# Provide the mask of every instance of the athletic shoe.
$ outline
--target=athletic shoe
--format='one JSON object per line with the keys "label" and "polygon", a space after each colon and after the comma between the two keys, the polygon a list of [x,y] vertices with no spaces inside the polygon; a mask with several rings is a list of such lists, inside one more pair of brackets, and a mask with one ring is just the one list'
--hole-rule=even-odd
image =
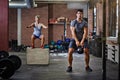
{"label": "athletic shoe", "polygon": [[32,49],[36,47],[32,46],[31,45]]}
{"label": "athletic shoe", "polygon": [[72,72],[72,67],[70,66],[69,65],[66,71],[67,72]]}
{"label": "athletic shoe", "polygon": [[85,68],[87,72],[92,72],[92,70],[89,66]]}
{"label": "athletic shoe", "polygon": [[45,46],[41,45],[40,48],[44,49],[44,47]]}

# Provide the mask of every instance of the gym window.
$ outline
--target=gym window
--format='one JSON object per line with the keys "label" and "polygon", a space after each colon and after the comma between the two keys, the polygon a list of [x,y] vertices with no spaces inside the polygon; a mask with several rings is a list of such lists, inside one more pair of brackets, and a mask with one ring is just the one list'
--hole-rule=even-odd
{"label": "gym window", "polygon": [[109,24],[108,28],[109,34],[108,33],[109,37],[117,37],[118,31],[118,0],[109,0],[108,4],[109,2],[109,14],[108,12],[109,16]]}

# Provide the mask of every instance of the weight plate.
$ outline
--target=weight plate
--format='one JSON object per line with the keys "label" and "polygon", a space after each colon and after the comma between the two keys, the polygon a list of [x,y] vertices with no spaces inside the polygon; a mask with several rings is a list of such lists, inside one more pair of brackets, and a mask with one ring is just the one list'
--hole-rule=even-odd
{"label": "weight plate", "polygon": [[5,51],[0,51],[0,59],[1,59],[5,58],[9,56],[9,53]]}
{"label": "weight plate", "polygon": [[14,65],[12,61],[8,59],[3,59],[1,60],[0,61],[0,76],[4,79],[9,79],[15,72]]}
{"label": "weight plate", "polygon": [[21,59],[17,56],[15,55],[11,55],[7,58],[9,59],[13,62],[15,66],[15,70],[19,69],[22,63]]}

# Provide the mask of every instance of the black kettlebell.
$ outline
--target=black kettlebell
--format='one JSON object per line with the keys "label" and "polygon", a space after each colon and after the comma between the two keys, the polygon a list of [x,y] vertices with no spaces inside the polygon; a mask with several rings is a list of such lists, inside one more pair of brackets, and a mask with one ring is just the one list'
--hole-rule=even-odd
{"label": "black kettlebell", "polygon": [[78,46],[77,52],[78,54],[82,54],[83,52],[83,47],[82,46]]}

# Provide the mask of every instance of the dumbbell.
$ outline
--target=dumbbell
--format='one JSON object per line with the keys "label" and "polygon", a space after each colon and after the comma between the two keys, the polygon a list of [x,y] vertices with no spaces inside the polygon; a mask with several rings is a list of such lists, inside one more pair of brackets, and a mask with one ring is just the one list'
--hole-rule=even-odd
{"label": "dumbbell", "polygon": [[19,69],[22,63],[20,58],[18,56],[14,55],[11,55],[5,58],[2,58],[0,61],[0,77],[2,77],[4,79],[9,79],[15,72],[15,71]]}
{"label": "dumbbell", "polygon": [[82,46],[78,46],[77,51],[78,54],[82,54],[83,52],[83,47]]}

